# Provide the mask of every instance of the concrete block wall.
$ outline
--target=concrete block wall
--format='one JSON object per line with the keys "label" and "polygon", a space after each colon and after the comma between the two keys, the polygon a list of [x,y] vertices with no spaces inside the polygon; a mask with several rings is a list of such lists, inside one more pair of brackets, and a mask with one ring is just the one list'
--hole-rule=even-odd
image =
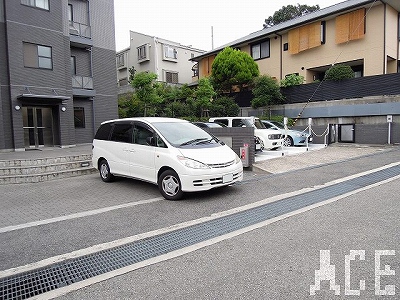
{"label": "concrete block wall", "polygon": [[227,139],[231,139],[231,147],[240,158],[240,148],[245,145],[249,145],[249,169],[255,161],[255,153],[254,132],[254,128],[237,128],[225,127],[223,128],[206,128],[206,130],[214,135],[218,138],[224,141]]}

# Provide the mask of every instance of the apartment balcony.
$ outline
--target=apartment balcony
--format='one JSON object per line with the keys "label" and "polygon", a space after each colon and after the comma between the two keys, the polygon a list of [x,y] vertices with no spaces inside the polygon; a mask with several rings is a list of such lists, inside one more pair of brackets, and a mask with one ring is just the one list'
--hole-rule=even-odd
{"label": "apartment balcony", "polygon": [[73,96],[80,97],[93,97],[97,94],[96,93],[93,87],[93,77],[89,77],[83,76],[74,75],[73,77],[72,75],[72,88]]}
{"label": "apartment balcony", "polygon": [[69,25],[70,41],[72,46],[84,48],[89,46],[89,47],[93,46],[93,43],[91,37],[91,27],[87,25],[76,22],[70,21]]}

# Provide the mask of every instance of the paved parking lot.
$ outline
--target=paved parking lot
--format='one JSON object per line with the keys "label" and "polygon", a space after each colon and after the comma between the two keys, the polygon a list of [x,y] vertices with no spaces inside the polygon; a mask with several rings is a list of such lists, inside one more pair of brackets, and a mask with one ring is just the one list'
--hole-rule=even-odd
{"label": "paved parking lot", "polygon": [[399,146],[387,145],[368,145],[335,143],[327,146],[322,144],[310,144],[308,148],[304,146],[298,147],[284,147],[283,149],[274,151],[264,151],[256,155],[254,167],[255,172],[257,169],[272,173],[280,173],[299,169],[348,160],[352,158],[375,154],[397,148]]}
{"label": "paved parking lot", "polygon": [[[261,202],[267,203],[321,189],[340,180],[392,164],[398,164],[400,156],[397,146],[346,145],[337,144],[326,147],[293,148],[291,152],[276,156],[277,152],[262,154],[265,159],[258,159],[251,170],[246,170],[243,182],[228,188],[191,194],[181,201],[166,201],[161,198],[155,185],[122,178],[111,184],[103,183],[96,174],[39,183],[0,186],[2,208],[0,212],[0,272],[13,272],[12,268],[25,268],[31,264],[53,261],[108,244],[113,245],[118,241],[160,234],[181,224],[200,222],[221,216],[230,211],[244,210]],[[332,252],[331,262],[337,266],[337,283],[341,285],[344,297],[344,256],[349,254],[350,249],[365,249],[367,265],[357,261],[352,264],[357,266],[352,274],[354,280],[366,279],[367,290],[362,293],[362,300],[374,295],[374,274],[373,257],[375,249],[399,250],[399,229],[398,179],[372,188],[361,190],[319,207],[309,208],[281,218],[279,214],[276,221],[251,229],[246,229],[238,235],[212,242],[206,241],[202,248],[181,253],[164,261],[155,260],[125,274],[113,275],[106,280],[83,280],[61,299],[229,299],[310,299],[309,288],[314,282],[314,271],[319,269],[319,251],[326,248]],[[330,299],[334,294],[324,284],[316,299]],[[386,262],[393,269],[399,269],[397,256],[387,258]],[[381,285],[392,284],[399,277],[387,276]],[[357,280],[352,287],[357,288]]]}

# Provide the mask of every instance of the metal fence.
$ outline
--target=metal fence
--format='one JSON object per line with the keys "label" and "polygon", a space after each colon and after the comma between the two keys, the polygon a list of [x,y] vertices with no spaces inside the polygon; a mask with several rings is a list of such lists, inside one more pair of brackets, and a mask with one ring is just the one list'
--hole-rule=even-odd
{"label": "metal fence", "polygon": [[326,81],[300,85],[280,89],[285,98],[287,104],[321,101],[347,99],[359,98],[371,96],[400,95],[400,73],[396,73],[394,74],[390,74],[362,77],[337,81]]}

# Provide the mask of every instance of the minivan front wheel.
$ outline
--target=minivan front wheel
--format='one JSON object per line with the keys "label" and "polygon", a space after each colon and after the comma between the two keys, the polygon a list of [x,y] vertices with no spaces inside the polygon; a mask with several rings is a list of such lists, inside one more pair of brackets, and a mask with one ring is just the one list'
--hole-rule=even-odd
{"label": "minivan front wheel", "polygon": [[105,182],[110,182],[114,180],[114,176],[110,173],[110,169],[107,160],[103,159],[99,164],[99,172],[101,179]]}
{"label": "minivan front wheel", "polygon": [[179,177],[175,171],[171,170],[166,170],[161,174],[159,178],[158,183],[159,190],[163,197],[168,200],[178,200],[182,198],[183,194]]}

